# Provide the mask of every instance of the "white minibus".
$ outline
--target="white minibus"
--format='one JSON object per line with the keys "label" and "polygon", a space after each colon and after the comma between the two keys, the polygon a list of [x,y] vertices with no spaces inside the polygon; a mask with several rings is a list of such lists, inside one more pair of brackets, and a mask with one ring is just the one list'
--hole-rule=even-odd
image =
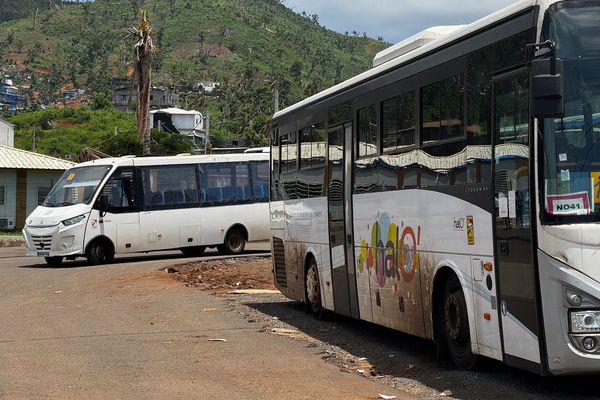
{"label": "white minibus", "polygon": [[216,247],[222,254],[238,254],[244,250],[246,241],[268,240],[269,207],[268,202],[269,178],[268,153],[156,157],[126,157],[101,159],[80,164],[66,171],[50,192],[44,202],[28,216],[23,232],[29,256],[44,257],[48,265],[58,265],[66,258],[86,257],[90,265],[111,262],[116,254],[177,249],[188,255],[201,255],[207,247]]}

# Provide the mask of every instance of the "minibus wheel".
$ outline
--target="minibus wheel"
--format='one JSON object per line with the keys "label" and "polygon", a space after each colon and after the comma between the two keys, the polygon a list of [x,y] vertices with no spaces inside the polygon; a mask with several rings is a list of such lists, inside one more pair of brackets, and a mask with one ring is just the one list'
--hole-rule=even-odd
{"label": "minibus wheel", "polygon": [[240,254],[244,251],[246,238],[244,234],[241,229],[237,228],[232,228],[228,233],[223,244],[218,246],[217,247],[219,252],[223,254],[230,255]]}
{"label": "minibus wheel", "polygon": [[114,257],[114,250],[112,244],[107,240],[103,240],[99,239],[101,240],[96,240],[90,244],[86,252],[86,255],[89,265],[95,265],[109,263],[113,261]]}
{"label": "minibus wheel", "polygon": [[455,275],[451,274],[447,280],[444,294],[443,307],[442,311],[443,315],[442,322],[444,335],[448,350],[453,361],[459,368],[466,369],[472,369],[476,361],[476,355],[472,353],[471,347],[469,321],[465,297],[459,281]]}
{"label": "minibus wheel", "polygon": [[45,259],[46,263],[50,266],[59,266],[62,262],[63,261],[63,257],[61,256],[55,256],[51,257],[45,257]]}
{"label": "minibus wheel", "polygon": [[324,318],[324,311],[321,300],[320,285],[319,274],[317,264],[313,257],[311,258],[308,265],[305,278],[305,299],[307,307],[313,314],[319,320]]}

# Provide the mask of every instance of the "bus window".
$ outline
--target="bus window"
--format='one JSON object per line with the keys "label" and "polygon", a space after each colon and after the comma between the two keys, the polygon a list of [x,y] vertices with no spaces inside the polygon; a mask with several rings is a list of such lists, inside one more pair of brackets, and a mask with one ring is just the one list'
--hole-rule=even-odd
{"label": "bus window", "polygon": [[195,165],[164,166],[141,167],[144,196],[144,205],[149,208],[177,208],[192,205],[197,205],[199,201]]}
{"label": "bus window", "polygon": [[436,141],[463,136],[463,100],[464,96],[463,79],[463,75],[459,74],[426,86],[421,89],[422,99],[422,141],[423,145],[427,145]]}
{"label": "bus window", "polygon": [[383,142],[383,152],[386,153],[400,151],[415,144],[415,124],[416,120],[415,115],[415,93],[412,91],[382,102],[382,120]]}
{"label": "bus window", "polygon": [[377,117],[376,106],[373,104],[358,111],[357,119],[358,118],[357,124],[358,126],[358,158],[379,154]]}
{"label": "bus window", "polygon": [[269,167],[268,163],[264,162],[253,162],[250,164],[251,168],[253,188],[253,199],[259,201],[264,201],[268,200],[269,182]]}
{"label": "bus window", "polygon": [[235,202],[242,202],[247,201],[251,198],[250,187],[249,167],[248,163],[235,163],[235,184],[231,188],[231,200]]}
{"label": "bus window", "polygon": [[106,196],[108,207],[108,211],[112,213],[127,212],[131,212],[137,210],[135,176],[133,168],[121,168],[116,171],[107,182],[101,191],[100,196]]}

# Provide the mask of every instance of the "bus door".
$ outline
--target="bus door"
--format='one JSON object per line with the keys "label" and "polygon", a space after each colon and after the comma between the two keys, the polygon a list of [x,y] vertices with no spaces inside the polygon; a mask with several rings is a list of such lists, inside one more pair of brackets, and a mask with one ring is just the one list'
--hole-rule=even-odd
{"label": "bus door", "polygon": [[493,174],[495,213],[494,217],[496,269],[499,319],[501,323],[501,331],[504,360],[507,364],[539,372],[541,367],[540,360],[540,342],[541,330],[538,317],[539,313],[536,290],[536,275],[532,237],[532,222],[531,203],[533,198],[530,174],[533,174],[530,146],[531,136],[529,105],[529,87],[527,69],[521,69],[493,78]]}
{"label": "bus door", "polygon": [[136,174],[133,167],[119,167],[112,175],[100,192],[100,196],[104,197],[107,207],[105,214],[101,216],[98,210],[91,219],[91,224],[87,235],[91,236],[95,236],[99,233],[105,235],[113,241],[116,254],[135,252],[140,250],[139,236],[139,196],[137,192]]}
{"label": "bus door", "polygon": [[345,151],[351,149],[352,131],[352,122],[329,128],[327,136],[328,144],[328,158],[329,168],[327,194],[328,206],[328,220],[332,284],[334,301],[334,310],[338,313],[349,316],[358,317],[358,305],[355,270],[353,265],[352,232],[351,224],[352,220],[351,212],[352,208],[350,204],[351,196],[348,192],[351,185],[346,184],[350,178],[350,169],[345,161],[351,157],[350,152]]}

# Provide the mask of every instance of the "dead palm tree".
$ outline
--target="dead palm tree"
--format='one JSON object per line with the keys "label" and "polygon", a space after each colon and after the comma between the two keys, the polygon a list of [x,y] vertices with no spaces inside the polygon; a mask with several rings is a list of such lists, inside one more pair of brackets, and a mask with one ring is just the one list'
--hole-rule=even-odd
{"label": "dead palm tree", "polygon": [[134,52],[135,58],[133,64],[133,75],[134,83],[137,87],[138,94],[138,98],[136,114],[136,119],[139,137],[142,144],[144,155],[150,154],[150,144],[149,111],[151,88],[151,73],[152,59],[156,51],[152,38],[154,32],[150,26],[146,10],[143,11],[141,20],[137,28],[132,28],[126,38],[131,37],[135,38]]}

